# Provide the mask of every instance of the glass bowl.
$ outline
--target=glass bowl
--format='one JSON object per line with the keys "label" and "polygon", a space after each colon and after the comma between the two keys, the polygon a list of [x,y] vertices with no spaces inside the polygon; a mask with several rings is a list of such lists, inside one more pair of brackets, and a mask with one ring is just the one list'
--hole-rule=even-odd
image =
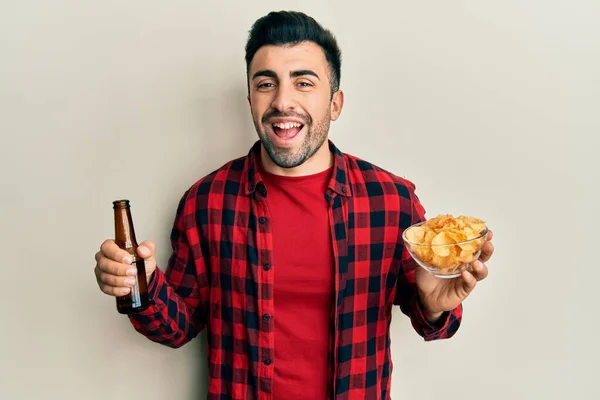
{"label": "glass bowl", "polygon": [[420,266],[437,277],[442,278],[454,278],[459,276],[463,270],[472,271],[472,262],[478,259],[481,253],[481,249],[486,241],[488,230],[487,225],[476,237],[466,240],[448,244],[436,244],[418,243],[408,240],[407,233],[412,229],[419,227],[426,222],[421,222],[411,226],[403,231],[402,237],[406,248],[411,256],[416,262]]}

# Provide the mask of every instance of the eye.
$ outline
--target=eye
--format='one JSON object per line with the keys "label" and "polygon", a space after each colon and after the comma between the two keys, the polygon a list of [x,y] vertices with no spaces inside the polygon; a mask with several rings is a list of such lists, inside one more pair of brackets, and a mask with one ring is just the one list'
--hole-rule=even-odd
{"label": "eye", "polygon": [[303,88],[313,87],[311,86],[313,86],[311,82],[305,81],[301,81],[297,83],[299,84],[298,85]]}
{"label": "eye", "polygon": [[272,82],[266,82],[262,83],[259,83],[257,86],[258,89],[267,89],[271,88],[275,86]]}

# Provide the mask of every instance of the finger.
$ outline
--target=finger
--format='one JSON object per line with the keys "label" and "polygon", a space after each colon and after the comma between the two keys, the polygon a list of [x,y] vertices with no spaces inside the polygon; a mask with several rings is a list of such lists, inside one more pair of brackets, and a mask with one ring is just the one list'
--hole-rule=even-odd
{"label": "finger", "polygon": [[99,285],[100,284],[121,288],[126,287],[133,287],[135,283],[135,278],[130,276],[118,276],[106,273],[99,269],[98,268],[96,274]]}
{"label": "finger", "polygon": [[486,240],[489,241],[491,241],[493,238],[493,231],[489,230],[488,231],[488,232],[486,236]]}
{"label": "finger", "polygon": [[140,256],[147,262],[155,262],[155,246],[153,242],[151,241],[144,241],[139,245],[137,253]]}
{"label": "finger", "polygon": [[114,241],[109,239],[104,242],[101,246],[100,250],[104,256],[112,260],[120,262],[127,264],[131,264],[132,260],[131,255],[124,250],[119,247]]}
{"label": "finger", "polygon": [[483,262],[487,262],[491,257],[494,251],[494,246],[491,242],[487,241],[489,242],[485,242],[481,249],[481,253],[479,259],[479,260]]}
{"label": "finger", "polygon": [[126,275],[134,276],[138,273],[135,267],[128,264],[124,264],[119,262],[114,261],[106,257],[103,257],[98,261],[97,266],[102,272],[112,275],[119,276],[128,276]]}
{"label": "finger", "polygon": [[114,296],[119,297],[117,296],[122,296],[127,294],[130,292],[130,288],[124,287],[112,287],[114,286],[106,285],[102,284],[100,287],[101,291],[108,295]]}
{"label": "finger", "polygon": [[462,288],[464,291],[467,296],[475,287],[477,283],[477,281],[473,275],[468,271],[464,269],[461,273],[462,283]]}
{"label": "finger", "polygon": [[476,280],[480,281],[484,279],[488,276],[488,270],[487,266],[483,263],[479,261],[474,261],[472,264],[472,269],[471,273]]}
{"label": "finger", "polygon": [[137,252],[139,256],[144,259],[145,268],[147,280],[150,281],[156,268],[155,251],[155,247],[153,241],[145,241],[140,244]]}

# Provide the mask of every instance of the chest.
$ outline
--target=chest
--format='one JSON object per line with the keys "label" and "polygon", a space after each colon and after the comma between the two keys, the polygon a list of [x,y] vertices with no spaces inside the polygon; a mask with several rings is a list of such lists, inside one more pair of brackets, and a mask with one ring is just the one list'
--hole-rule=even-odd
{"label": "chest", "polygon": [[[331,278],[335,280],[335,288],[344,295],[367,294],[386,296],[391,295],[385,290],[395,287],[398,271],[397,255],[402,251],[399,223],[402,213],[398,205],[388,199],[368,197],[346,198],[336,197],[330,202],[316,196],[301,201],[296,198],[287,200],[298,203],[296,207],[290,208],[271,199],[244,197],[214,199],[210,205],[207,224],[202,227],[202,234],[208,241],[210,258],[209,267],[213,287],[225,287],[234,292],[254,297],[265,296],[273,298],[273,285],[276,281],[289,282],[291,277],[301,277],[308,282]],[[288,269],[279,269],[279,265],[288,265]]]}
{"label": "chest", "polygon": [[267,210],[271,223],[274,286],[273,290],[276,304],[289,300],[295,303],[300,302],[307,305],[315,303],[327,303],[332,296],[334,289],[335,263],[329,215],[329,206],[323,194],[316,191],[304,190],[301,186],[290,190],[272,185],[266,202]]}

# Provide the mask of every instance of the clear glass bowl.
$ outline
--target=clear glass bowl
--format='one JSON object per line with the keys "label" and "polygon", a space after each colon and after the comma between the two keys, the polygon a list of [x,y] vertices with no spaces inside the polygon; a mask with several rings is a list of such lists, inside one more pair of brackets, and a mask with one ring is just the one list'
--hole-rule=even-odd
{"label": "clear glass bowl", "polygon": [[459,276],[463,270],[472,270],[472,262],[478,259],[481,253],[481,249],[486,241],[488,230],[487,226],[477,237],[471,239],[450,244],[437,244],[439,245],[415,243],[407,239],[407,232],[411,229],[421,226],[424,222],[420,222],[404,230],[402,237],[406,248],[417,264],[437,277],[442,278],[454,278]]}

